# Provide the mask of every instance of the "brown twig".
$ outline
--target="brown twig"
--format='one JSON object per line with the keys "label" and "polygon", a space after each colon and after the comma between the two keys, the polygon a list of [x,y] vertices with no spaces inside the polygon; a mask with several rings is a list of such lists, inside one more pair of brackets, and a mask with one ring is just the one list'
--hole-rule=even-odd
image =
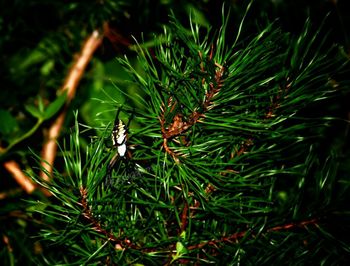
{"label": "brown twig", "polygon": [[56,156],[57,150],[57,144],[56,142],[62,128],[65,118],[67,112],[67,108],[69,104],[74,97],[76,90],[84,72],[87,66],[90,61],[93,54],[102,42],[102,38],[96,29],[92,34],[88,37],[83,46],[80,54],[71,68],[63,85],[60,91],[67,91],[67,95],[66,104],[64,108],[61,112],[48,130],[47,139],[46,143],[44,143],[42,150],[42,158],[44,162],[42,164],[43,168],[51,175],[49,177],[43,170],[40,174],[41,178],[47,181],[49,180],[52,173],[53,165]]}
{"label": "brown twig", "polygon": [[7,249],[8,252],[11,253],[13,252],[13,247],[10,242],[10,239],[7,235],[3,234],[2,236],[2,240]]}
{"label": "brown twig", "polygon": [[[244,237],[249,231],[241,231],[243,232],[238,232],[231,235],[227,237],[223,237],[219,239],[215,240],[212,240],[204,242],[191,246],[187,247],[188,250],[198,249],[202,248],[207,245],[211,246],[215,246],[220,243],[227,242],[234,242]],[[274,232],[278,231],[287,230],[300,227],[304,227],[311,224],[317,225],[318,220],[316,219],[312,219],[310,220],[304,221],[297,223],[291,223],[279,226],[277,226],[267,229],[266,232]]]}
{"label": "brown twig", "polygon": [[187,201],[184,201],[184,206],[182,211],[181,220],[181,230],[180,235],[184,230],[185,232],[187,224],[188,222],[188,211],[189,207]]}
{"label": "brown twig", "polygon": [[13,177],[20,186],[29,194],[30,194],[35,190],[35,186],[34,184],[29,177],[26,176],[21,169],[18,163],[13,160],[9,161],[8,161],[3,164],[5,168]]}
{"label": "brown twig", "polygon": [[[184,117],[182,113],[176,113],[172,121],[167,128],[164,121],[166,121],[165,116],[166,109],[169,109],[170,114],[174,112],[177,101],[174,101],[172,97],[169,98],[167,106],[163,103],[161,107],[161,115],[159,119],[163,138],[163,147],[168,154],[169,154],[178,162],[177,154],[171,150],[171,149],[168,145],[168,141],[182,134],[197,123],[201,118],[205,117],[205,112],[209,110],[213,105],[212,99],[218,94],[223,84],[223,79],[222,79],[225,69],[224,67],[216,63],[215,62],[215,66],[219,68],[215,73],[215,85],[211,81],[209,84],[209,89],[205,96],[204,100],[201,107],[202,111],[201,112],[194,110],[187,120],[184,120]],[[205,71],[202,63],[201,65],[201,72]],[[211,60],[213,52],[211,52],[209,59]],[[203,78],[202,82],[203,86],[205,82],[205,78]],[[202,60],[201,52],[199,55]]]}
{"label": "brown twig", "polygon": [[[285,97],[287,97],[286,94],[290,88],[291,87],[291,83],[289,78],[285,79],[288,83],[282,90],[281,86],[277,94],[277,95],[274,96],[269,107],[268,111],[265,115],[265,119],[270,119],[276,116],[276,110],[280,108],[281,104],[281,100]],[[231,158],[236,157],[234,156],[239,156],[247,151],[248,148],[254,144],[254,138],[250,138],[246,139],[240,147],[236,152],[231,154]]]}
{"label": "brown twig", "polygon": [[[190,206],[189,206],[187,201],[185,199],[184,204],[184,205],[181,216],[181,226],[179,236],[186,230],[188,224],[188,220],[189,218],[193,218],[195,215],[195,213],[198,209],[200,205],[200,203],[198,200],[194,199],[194,204]],[[205,191],[206,196],[209,196],[212,192],[216,190],[214,186],[209,183],[206,188]],[[193,195],[193,193],[189,193],[189,197],[191,195]]]}
{"label": "brown twig", "polygon": [[289,77],[285,80],[289,83],[282,88],[280,87],[279,91],[278,91],[277,95],[274,96],[270,105],[269,110],[266,114],[265,117],[267,119],[273,118],[276,114],[275,114],[278,108],[280,108],[280,103],[283,98],[288,97],[284,95],[287,93],[291,86],[291,82],[289,81]]}
{"label": "brown twig", "polygon": [[112,26],[111,26],[110,22],[105,22],[103,25],[103,34],[111,43],[116,50],[119,50],[118,47],[120,45],[127,47],[129,47],[131,44],[130,40],[121,34],[120,31]]}
{"label": "brown twig", "polygon": [[316,219],[310,219],[312,220],[303,221],[299,223],[291,223],[279,226],[276,226],[266,230],[268,231],[266,232],[270,232],[277,231],[286,230],[298,227],[304,227],[310,224],[314,224],[316,225],[318,220]]}
{"label": "brown twig", "polygon": [[131,241],[126,238],[122,239],[118,238],[111,232],[110,232],[103,228],[99,221],[95,219],[89,206],[88,207],[87,194],[88,194],[87,189],[82,187],[80,190],[81,197],[81,201],[80,203],[83,208],[83,210],[82,215],[92,224],[93,228],[93,230],[104,235],[105,236],[111,241],[115,243],[115,245],[116,249],[121,250],[127,248],[132,248],[136,249],[137,247],[131,243]]}

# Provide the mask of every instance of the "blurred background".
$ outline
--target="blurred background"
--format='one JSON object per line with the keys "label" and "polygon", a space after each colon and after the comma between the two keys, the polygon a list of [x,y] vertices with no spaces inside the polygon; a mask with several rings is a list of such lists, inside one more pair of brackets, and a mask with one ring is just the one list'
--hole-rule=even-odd
{"label": "blurred background", "polygon": [[[228,29],[237,29],[240,22],[250,1],[238,0],[225,1],[205,0],[200,1],[170,0],[153,1],[149,0],[89,0],[85,1],[45,0],[10,1],[0,0],[0,7],[0,172],[0,261],[7,262],[3,265],[32,265],[34,257],[39,257],[44,248],[35,237],[48,221],[44,221],[29,212],[34,207],[25,200],[54,200],[32,184],[26,173],[39,172],[38,167],[30,150],[39,155],[43,153],[52,129],[61,116],[63,125],[58,129],[59,137],[52,140],[60,142],[69,132],[74,123],[73,111],[78,110],[78,121],[90,127],[104,127],[114,120],[116,105],[126,101],[124,93],[142,95],[142,91],[129,81],[128,73],[119,64],[117,58],[126,55],[136,70],[142,71],[142,67],[138,62],[135,51],[136,39],[144,48],[151,49],[162,36],[163,25],[167,24],[172,14],[185,25],[189,25],[189,15],[198,25],[218,29],[222,22],[222,7],[231,12]],[[317,29],[323,25],[321,34],[329,34],[327,46],[336,43],[343,46],[345,55],[350,56],[350,11],[345,0],[254,0],[243,27],[241,39],[256,34],[269,23],[274,21],[286,31],[296,34],[300,32],[306,20],[310,19],[312,27]],[[345,123],[339,123],[339,127],[332,128],[325,138],[329,145],[335,145],[343,155],[339,174],[346,175],[350,169],[348,127]],[[75,79],[71,75],[76,62],[83,57],[82,51],[95,30],[100,35],[94,46],[91,46],[83,69],[76,78],[73,93],[67,96],[63,93],[67,79]],[[349,94],[340,99],[336,98],[327,108],[327,114],[350,120]],[[60,151],[54,156],[55,166],[59,171],[64,171]],[[232,38],[236,37],[236,32],[232,32]]]}

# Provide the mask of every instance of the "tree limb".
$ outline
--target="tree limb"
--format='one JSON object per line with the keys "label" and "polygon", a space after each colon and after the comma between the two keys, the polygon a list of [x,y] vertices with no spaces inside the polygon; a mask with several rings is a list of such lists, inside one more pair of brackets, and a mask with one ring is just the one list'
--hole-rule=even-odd
{"label": "tree limb", "polygon": [[[71,101],[74,97],[76,90],[85,70],[93,55],[93,54],[102,42],[102,38],[96,29],[92,34],[88,37],[83,46],[80,54],[77,58],[75,62],[72,66],[62,87],[60,91],[67,91],[67,97],[65,106],[61,113],[58,116],[49,129],[47,137],[47,140],[44,144],[42,150],[42,158],[43,160],[42,165],[50,175],[52,174],[53,164],[56,156],[57,150],[57,141],[64,122],[67,111],[67,108]],[[42,179],[47,181],[51,178],[43,170],[40,175]]]}
{"label": "tree limb", "polygon": [[12,160],[10,161],[8,161],[3,164],[5,169],[9,172],[20,186],[29,194],[30,194],[34,191],[35,187],[35,186],[29,177],[26,176],[21,169],[19,165],[16,161]]}

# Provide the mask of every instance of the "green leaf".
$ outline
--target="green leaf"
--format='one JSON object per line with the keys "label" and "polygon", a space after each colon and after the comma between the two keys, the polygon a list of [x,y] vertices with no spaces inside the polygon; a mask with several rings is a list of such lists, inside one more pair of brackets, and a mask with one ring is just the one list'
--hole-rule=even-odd
{"label": "green leaf", "polygon": [[38,63],[43,62],[41,61],[45,60],[45,55],[40,49],[36,49],[26,55],[21,55],[24,56],[24,57],[18,66],[18,70],[25,71],[31,66]]}
{"label": "green leaf", "polygon": [[67,96],[67,94],[65,91],[64,93],[56,98],[47,108],[44,112],[44,118],[45,120],[49,119],[57,113],[64,104]]}
{"label": "green leaf", "polygon": [[40,119],[43,117],[42,111],[41,113],[40,110],[33,105],[25,105],[26,112],[27,110],[32,116],[37,118]]}
{"label": "green leaf", "polygon": [[173,262],[178,259],[182,257],[182,255],[186,254],[187,252],[187,250],[185,246],[179,241],[176,244],[176,254],[172,256],[172,262]]}
{"label": "green leaf", "polygon": [[187,253],[186,247],[179,241],[176,243],[176,250],[178,255],[184,254]]}
{"label": "green leaf", "polygon": [[180,235],[181,239],[186,239],[186,231],[182,231]]}
{"label": "green leaf", "polygon": [[43,100],[41,96],[39,94],[38,99],[38,108],[40,112],[40,113],[44,113],[44,108],[45,108]]}
{"label": "green leaf", "polygon": [[54,67],[55,63],[55,61],[51,59],[51,60],[46,61],[41,68],[40,71],[43,76],[48,76],[50,74]]}
{"label": "green leaf", "polygon": [[187,12],[192,16],[192,20],[194,23],[207,28],[211,25],[210,24],[205,16],[203,12],[202,12],[197,8],[193,5],[191,4],[187,4],[189,5],[186,5]]}
{"label": "green leaf", "polygon": [[12,133],[17,129],[18,125],[16,120],[11,114],[11,113],[6,110],[0,109],[0,133],[4,135],[8,135]]}

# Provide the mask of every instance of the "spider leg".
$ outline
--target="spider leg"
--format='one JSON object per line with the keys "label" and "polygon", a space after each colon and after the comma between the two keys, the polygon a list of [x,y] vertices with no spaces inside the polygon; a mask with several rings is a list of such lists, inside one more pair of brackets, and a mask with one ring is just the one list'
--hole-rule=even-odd
{"label": "spider leg", "polygon": [[119,156],[120,157],[118,152],[117,151],[109,163],[107,167],[106,177],[105,179],[105,183],[107,187],[111,185],[112,185],[112,171],[115,164],[118,160]]}
{"label": "spider leg", "polygon": [[132,119],[134,118],[135,114],[135,108],[133,108],[133,112],[131,114],[131,116],[130,116],[126,125],[127,130],[128,129],[130,125]]}
{"label": "spider leg", "polygon": [[121,107],[119,108],[118,109],[115,117],[114,124],[114,128],[115,130],[118,126],[119,122],[119,115],[121,111],[122,107]]}

